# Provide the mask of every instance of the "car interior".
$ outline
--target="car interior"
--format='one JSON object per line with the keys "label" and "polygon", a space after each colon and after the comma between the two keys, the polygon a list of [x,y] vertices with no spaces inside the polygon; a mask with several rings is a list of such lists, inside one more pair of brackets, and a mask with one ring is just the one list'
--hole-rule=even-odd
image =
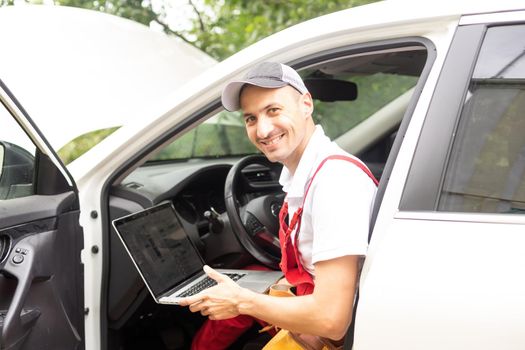
{"label": "car interior", "polygon": [[[141,162],[131,166],[109,186],[108,212],[110,220],[165,202],[172,202],[184,229],[209,266],[223,268],[240,268],[257,263],[277,270],[280,256],[277,234],[278,226],[275,212],[285,198],[278,181],[282,165],[269,162],[248,142],[240,113],[222,111],[218,106],[213,112],[200,115],[200,125],[177,136],[165,146],[154,145],[146,150]],[[427,63],[428,53],[426,45],[413,43],[384,45],[357,50],[347,49],[338,53],[293,63],[302,76],[314,99],[314,119],[339,146],[363,160],[378,179],[382,178],[387,161],[394,162],[396,154],[391,151],[395,141],[401,143],[400,126],[417,91],[418,82]],[[105,329],[108,348],[133,349],[188,349],[193,336],[205,319],[199,314],[191,314],[186,308],[155,304],[121,242],[108,221],[106,240],[108,248],[105,258]],[[232,347],[241,349],[246,341],[257,334],[255,330],[241,339]]]}

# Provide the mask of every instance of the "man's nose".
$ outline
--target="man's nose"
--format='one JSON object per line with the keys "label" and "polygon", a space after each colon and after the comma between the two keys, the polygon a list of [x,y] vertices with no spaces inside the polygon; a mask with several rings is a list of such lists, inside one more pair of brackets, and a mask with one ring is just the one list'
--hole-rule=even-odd
{"label": "man's nose", "polygon": [[273,125],[270,119],[271,118],[265,117],[267,116],[263,116],[259,118],[257,125],[257,136],[260,138],[266,138],[270,134],[273,129]]}

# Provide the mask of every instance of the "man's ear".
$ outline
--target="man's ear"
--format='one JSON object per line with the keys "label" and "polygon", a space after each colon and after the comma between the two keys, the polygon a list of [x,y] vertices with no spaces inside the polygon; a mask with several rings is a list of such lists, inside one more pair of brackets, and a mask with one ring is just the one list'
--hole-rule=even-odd
{"label": "man's ear", "polygon": [[306,116],[310,116],[313,114],[314,108],[313,100],[311,94],[308,92],[302,95],[302,100],[301,107],[305,115]]}

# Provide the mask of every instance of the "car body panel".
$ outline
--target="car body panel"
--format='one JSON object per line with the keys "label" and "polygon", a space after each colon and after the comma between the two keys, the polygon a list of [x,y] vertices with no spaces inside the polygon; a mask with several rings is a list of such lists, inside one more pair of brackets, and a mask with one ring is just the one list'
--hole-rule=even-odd
{"label": "car body panel", "polygon": [[366,277],[361,278],[360,295],[355,333],[355,349],[379,349],[387,347],[398,349],[463,349],[468,348],[489,349],[494,348],[517,349],[522,348],[525,338],[523,331],[525,304],[525,283],[518,273],[525,267],[523,225],[525,221],[521,218],[521,224],[472,222],[461,221],[451,217],[443,221],[443,215],[403,213],[404,218],[392,219],[385,228],[388,232],[373,253],[373,261],[367,264]]}
{"label": "car body panel", "polygon": [[[465,38],[450,49],[454,54],[446,58],[462,72],[453,72],[449,77],[443,68],[440,77],[446,84],[434,84],[439,91],[433,95],[433,105],[424,110],[425,127],[420,139],[411,138],[408,133],[402,148],[415,141],[420,152],[424,147],[434,151],[418,158],[415,149],[401,149],[390,180],[398,185],[386,188],[361,278],[360,290],[361,296],[356,316],[355,345],[358,349],[396,348],[403,349],[437,348],[458,349],[472,348],[487,349],[498,347],[517,349],[523,346],[523,321],[525,283],[518,277],[525,264],[522,230],[525,218],[521,215],[434,212],[437,194],[420,186],[439,187],[433,183],[442,181],[443,163],[434,155],[447,153],[455,129],[447,127],[456,125],[460,110],[463,106],[464,96],[485,30],[481,23],[500,23],[515,22],[518,13],[522,22],[525,17],[523,11],[507,14],[477,15],[459,22],[468,24],[459,29]],[[419,173],[419,184],[409,181],[405,183],[406,176],[415,164]],[[417,200],[405,205],[410,211],[399,207],[402,193],[405,202],[411,199]],[[411,125],[419,133],[424,125],[414,126],[415,112]],[[400,169],[403,157],[408,159],[404,169]],[[450,81],[453,77],[456,87],[451,88]],[[428,137],[433,133],[438,133],[437,138]]]}

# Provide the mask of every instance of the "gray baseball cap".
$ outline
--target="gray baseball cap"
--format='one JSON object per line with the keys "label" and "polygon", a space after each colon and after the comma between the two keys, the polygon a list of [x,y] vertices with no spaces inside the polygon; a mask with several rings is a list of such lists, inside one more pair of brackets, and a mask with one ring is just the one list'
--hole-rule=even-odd
{"label": "gray baseball cap", "polygon": [[229,82],[222,91],[222,103],[225,108],[230,111],[236,111],[240,109],[240,94],[244,85],[248,84],[264,88],[278,88],[290,85],[302,94],[308,91],[303,81],[297,72],[289,66],[280,63],[272,62],[262,62],[250,69],[241,80]]}

